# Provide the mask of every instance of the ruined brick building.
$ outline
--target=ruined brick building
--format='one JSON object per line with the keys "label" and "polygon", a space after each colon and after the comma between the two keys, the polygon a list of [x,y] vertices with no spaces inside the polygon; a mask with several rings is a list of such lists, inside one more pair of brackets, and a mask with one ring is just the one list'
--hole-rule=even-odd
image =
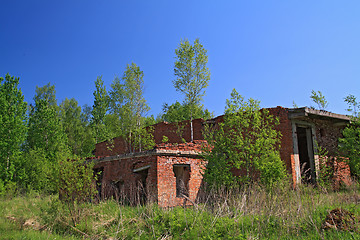
{"label": "ruined brick building", "polygon": [[[178,123],[160,123],[153,125],[156,146],[151,150],[133,153],[128,153],[127,146],[121,138],[114,138],[112,143],[104,142],[97,144],[94,152],[96,156],[92,159],[95,163],[94,171],[99,172],[98,185],[99,195],[105,198],[109,197],[122,198],[133,203],[144,202],[148,200],[154,200],[162,207],[167,207],[185,204],[191,204],[196,201],[202,182],[202,172],[207,163],[201,157],[201,148],[204,141],[202,133],[205,124],[215,124],[222,120],[222,115],[209,121],[201,119],[193,120],[194,136],[194,141],[190,142],[190,126],[189,121]],[[291,109],[280,107],[268,108],[271,114],[279,118],[280,124],[275,127],[282,134],[280,154],[292,179],[294,184],[301,183],[302,179],[313,183],[319,173],[321,159],[318,155],[316,145],[326,148],[329,157],[336,160],[338,142],[342,129],[351,121],[348,116],[306,108],[295,108]],[[333,160],[334,176],[338,182],[350,183],[350,169],[342,163]],[[166,143],[162,142],[164,135],[169,139]]]}

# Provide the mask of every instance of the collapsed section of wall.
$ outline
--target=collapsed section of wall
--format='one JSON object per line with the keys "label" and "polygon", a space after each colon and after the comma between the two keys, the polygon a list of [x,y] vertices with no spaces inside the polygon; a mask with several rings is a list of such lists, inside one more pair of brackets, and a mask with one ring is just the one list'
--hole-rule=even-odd
{"label": "collapsed section of wall", "polygon": [[115,198],[131,205],[141,204],[150,201],[156,201],[161,207],[170,207],[180,205],[190,205],[194,203],[197,197],[202,181],[202,171],[205,167],[205,163],[201,156],[200,151],[203,141],[196,141],[193,143],[171,144],[159,144],[155,149],[138,153],[124,154],[94,159],[95,163],[94,171],[98,176],[97,186],[99,199],[110,198]]}

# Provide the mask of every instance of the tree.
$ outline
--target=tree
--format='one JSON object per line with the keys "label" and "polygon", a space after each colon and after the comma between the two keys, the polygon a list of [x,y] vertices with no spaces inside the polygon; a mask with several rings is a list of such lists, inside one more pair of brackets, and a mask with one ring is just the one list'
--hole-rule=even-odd
{"label": "tree", "polygon": [[325,110],[328,106],[328,103],[325,97],[321,92],[322,91],[315,92],[317,91],[312,90],[312,92],[310,98],[311,98],[313,102],[317,104],[319,109],[321,110]]}
{"label": "tree", "polygon": [[162,114],[159,115],[158,120],[159,121],[164,121],[172,123],[173,122],[177,122],[181,121],[188,120],[191,118],[191,114],[194,119],[201,118],[205,119],[209,119],[213,117],[213,114],[206,109],[204,109],[202,105],[195,105],[193,109],[191,109],[189,105],[185,104],[182,104],[177,101],[175,103],[170,105],[166,104],[163,105],[163,110]]}
{"label": "tree", "polygon": [[147,149],[152,147],[154,144],[151,133],[150,136],[144,128],[147,113],[150,109],[146,102],[145,98],[143,96],[143,85],[144,83],[143,78],[144,74],[136,64],[133,63],[127,66],[122,79],[116,77],[111,85],[112,90],[110,92],[110,112],[117,117],[115,121],[119,123],[117,125],[118,127],[117,132],[127,140],[130,152],[137,150]]}
{"label": "tree", "polygon": [[94,96],[94,104],[91,113],[92,115],[91,124],[93,128],[93,131],[96,143],[106,140],[108,135],[106,127],[104,123],[106,114],[108,112],[109,106],[109,97],[107,93],[106,88],[103,81],[101,76],[98,76],[95,82],[95,86],[96,88],[93,94]]}
{"label": "tree", "polygon": [[26,123],[27,119],[26,114],[27,104],[24,100],[24,97],[21,91],[18,87],[19,79],[6,74],[5,79],[0,76],[0,180],[5,182],[12,181],[15,173],[15,162],[18,156],[21,152],[21,148],[26,138],[27,128]]}
{"label": "tree", "polygon": [[[260,109],[259,102],[250,98],[247,102],[234,89],[231,94],[231,98],[226,101],[225,114],[223,120],[216,129],[207,128],[205,135],[208,145],[204,148],[205,152],[205,158],[208,162],[204,177],[205,181],[211,185],[232,187],[253,180],[255,173],[259,173],[261,181],[265,184],[269,185],[285,177],[286,173],[284,164],[280,158],[279,151],[280,133],[275,130],[275,126],[279,121],[270,115],[268,109]],[[244,172],[237,176],[232,173],[237,171]]]}
{"label": "tree", "polygon": [[359,178],[360,176],[360,124],[359,113],[358,109],[360,104],[359,103],[354,95],[349,95],[343,99],[349,106],[346,110],[352,113],[352,120],[350,124],[344,129],[342,133],[343,137],[339,139],[339,150],[345,160],[348,164],[350,168],[351,173],[354,177]]}
{"label": "tree", "polygon": [[344,98],[344,101],[348,104],[348,108],[346,110],[351,113],[352,113],[353,117],[359,117],[358,112],[360,104],[357,100],[355,96],[350,94],[349,96],[348,94],[348,96]]}
{"label": "tree", "polygon": [[348,164],[350,168],[351,173],[354,177],[359,178],[360,176],[360,123],[359,119],[355,119],[352,123],[345,128],[342,133],[343,137],[339,139],[339,149],[341,153],[345,158],[345,160]]}
{"label": "tree", "polygon": [[71,150],[72,154],[82,157],[90,156],[92,149],[93,151],[95,141],[91,133],[87,118],[89,117],[83,116],[87,113],[83,113],[80,106],[78,106],[78,102],[73,98],[70,99],[66,98],[60,105],[60,116],[63,127],[67,137],[67,147]]}
{"label": "tree", "polygon": [[208,85],[210,78],[210,72],[206,65],[208,61],[207,50],[202,46],[197,38],[192,46],[188,40],[180,42],[179,47],[175,50],[176,58],[174,69],[174,73],[176,78],[173,82],[175,89],[185,94],[185,104],[189,106],[190,110],[190,119],[191,137],[191,141],[193,141],[193,125],[192,123],[194,110],[195,106],[200,104],[202,98],[205,94],[205,89]]}
{"label": "tree", "polygon": [[30,105],[29,124],[29,131],[27,141],[28,147],[33,149],[37,148],[39,149],[43,149],[48,153],[49,159],[53,159],[57,152],[65,150],[66,146],[66,136],[63,130],[59,115],[59,109],[56,103],[55,90],[55,86],[49,83],[43,87],[36,87],[36,94],[34,98],[35,105]]}
{"label": "tree", "polygon": [[[37,174],[33,174],[34,178],[28,178],[26,185],[36,189],[42,189],[34,183],[46,183],[47,189],[49,192],[57,192],[58,174],[58,167],[59,159],[69,155],[69,151],[66,144],[67,138],[62,125],[59,114],[59,109],[56,103],[55,91],[55,87],[49,83],[43,87],[36,87],[36,94],[34,97],[35,106],[31,105],[30,109],[27,140],[26,143],[27,156],[39,156],[36,158],[29,158],[24,167],[25,171],[27,172],[31,171]],[[48,179],[38,179],[39,177],[44,175],[43,172],[49,173],[45,177]]]}

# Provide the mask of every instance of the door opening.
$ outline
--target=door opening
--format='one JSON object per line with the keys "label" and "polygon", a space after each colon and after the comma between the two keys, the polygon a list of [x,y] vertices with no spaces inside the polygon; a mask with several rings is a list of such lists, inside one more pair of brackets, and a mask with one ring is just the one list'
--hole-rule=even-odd
{"label": "door opening", "polygon": [[303,127],[297,126],[296,130],[297,134],[298,148],[299,157],[300,169],[302,181],[304,183],[315,183],[315,179],[316,177],[315,173],[314,156],[313,142],[312,138],[311,129],[310,127]]}
{"label": "door opening", "polygon": [[138,200],[140,204],[145,204],[147,201],[147,187],[146,182],[148,175],[148,168],[140,171],[137,171],[136,174],[138,175],[137,178],[136,186],[137,188]]}

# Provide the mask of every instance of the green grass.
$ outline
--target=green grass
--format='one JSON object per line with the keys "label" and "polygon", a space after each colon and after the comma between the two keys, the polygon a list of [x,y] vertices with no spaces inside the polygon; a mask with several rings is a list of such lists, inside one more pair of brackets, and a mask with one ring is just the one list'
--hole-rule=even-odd
{"label": "green grass", "polygon": [[[216,191],[203,196],[202,202],[195,206],[186,208],[178,207],[167,209],[161,209],[155,204],[133,207],[123,205],[111,200],[95,204],[88,203],[73,206],[71,214],[68,206],[58,200],[56,196],[43,196],[36,194],[30,194],[25,196],[5,197],[0,201],[0,239],[81,239],[85,238],[94,239],[359,239],[360,194],[357,188],[348,189],[338,192],[329,192],[309,187],[302,187],[296,190],[292,190],[287,187],[281,187],[275,188],[270,191],[258,186],[254,186],[235,192]],[[351,231],[331,230],[321,228],[328,212],[336,208],[346,209],[357,216],[357,225]],[[25,222],[31,220],[35,226],[26,226]]]}

